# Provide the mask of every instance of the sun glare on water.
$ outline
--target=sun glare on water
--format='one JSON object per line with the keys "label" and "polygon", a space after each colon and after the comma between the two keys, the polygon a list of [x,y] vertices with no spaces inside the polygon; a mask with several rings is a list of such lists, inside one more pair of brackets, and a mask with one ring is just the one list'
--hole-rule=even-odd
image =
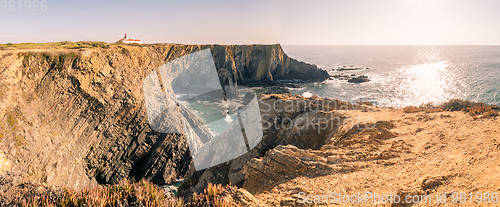
{"label": "sun glare on water", "polygon": [[400,80],[391,80],[401,83],[395,90],[397,98],[395,101],[399,103],[394,103],[397,107],[402,107],[410,105],[417,106],[428,103],[441,103],[448,100],[453,97],[453,92],[457,90],[454,86],[456,81],[453,74],[449,69],[449,62],[440,58],[439,53],[433,53],[431,54],[425,53],[420,55],[419,60],[424,63],[413,65],[406,65],[397,71]]}

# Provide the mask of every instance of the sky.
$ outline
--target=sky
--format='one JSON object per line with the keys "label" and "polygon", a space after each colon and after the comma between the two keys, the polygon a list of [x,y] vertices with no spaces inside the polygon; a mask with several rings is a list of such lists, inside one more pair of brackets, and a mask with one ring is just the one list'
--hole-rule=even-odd
{"label": "sky", "polygon": [[[0,43],[72,41],[96,41],[115,42],[127,33],[129,38],[140,39],[147,43],[161,42],[191,44],[266,44],[279,43],[285,45],[500,45],[500,1],[494,0],[312,0],[262,0],[236,1],[230,0],[200,1],[191,0],[173,1],[139,1],[117,0],[109,1],[79,0],[44,0],[45,11],[34,11],[35,0],[0,0]],[[16,3],[11,7],[9,1]]]}

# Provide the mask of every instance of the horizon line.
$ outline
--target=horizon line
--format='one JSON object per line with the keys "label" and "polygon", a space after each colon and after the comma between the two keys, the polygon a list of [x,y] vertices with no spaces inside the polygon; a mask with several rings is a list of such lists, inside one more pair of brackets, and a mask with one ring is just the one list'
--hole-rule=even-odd
{"label": "horizon line", "polygon": [[279,45],[294,46],[500,46],[500,42],[499,44],[327,44],[323,45],[317,44],[281,44]]}
{"label": "horizon line", "polygon": [[[272,43],[234,43],[230,44],[222,43],[187,43],[165,42],[143,42],[143,44],[170,44],[193,45],[216,45],[214,44],[223,45],[253,45],[251,44],[260,45],[270,45],[277,44],[285,46],[500,46],[500,43],[494,44],[294,44]],[[86,40],[72,41],[62,40],[60,41],[36,42],[12,42],[0,43],[1,44],[26,44],[30,43],[35,44],[51,43],[64,42],[102,42],[110,44],[117,42],[110,42],[95,40]]]}

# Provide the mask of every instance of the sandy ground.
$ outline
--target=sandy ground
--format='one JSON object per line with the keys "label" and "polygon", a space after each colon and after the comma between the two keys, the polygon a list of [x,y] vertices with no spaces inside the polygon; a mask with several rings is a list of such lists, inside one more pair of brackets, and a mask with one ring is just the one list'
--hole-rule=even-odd
{"label": "sandy ground", "polygon": [[[500,162],[498,158],[500,154],[500,117],[483,118],[474,120],[471,115],[463,112],[405,113],[401,110],[387,109],[377,112],[343,111],[345,116],[378,121],[388,121],[395,126],[390,130],[396,137],[381,140],[367,144],[359,144],[340,146],[335,146],[334,141],[324,146],[321,151],[327,151],[339,154],[342,158],[342,165],[351,165],[354,170],[347,172],[339,172],[321,176],[301,176],[287,181],[255,195],[263,204],[272,206],[303,205],[297,201],[303,201],[307,195],[329,195],[333,192],[345,195],[357,195],[361,193],[369,192],[380,195],[394,195],[398,194],[404,197],[415,194],[430,195],[430,203],[418,203],[412,206],[500,206],[498,198],[486,205],[487,197],[493,198],[494,192],[497,196],[500,192]],[[398,206],[396,205],[367,199],[366,203],[335,203],[307,204],[322,206]],[[359,159],[359,154],[369,154],[377,151],[390,152],[388,156],[377,159]],[[438,203],[437,196],[447,194],[446,203]],[[496,205],[490,203],[494,201],[498,201]]]}

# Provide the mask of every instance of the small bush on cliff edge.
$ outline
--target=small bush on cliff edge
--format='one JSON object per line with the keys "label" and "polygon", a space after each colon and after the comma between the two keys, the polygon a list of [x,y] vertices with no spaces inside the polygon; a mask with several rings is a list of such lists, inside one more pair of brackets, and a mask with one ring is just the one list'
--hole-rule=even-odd
{"label": "small bush on cliff edge", "polygon": [[66,62],[70,62],[76,59],[78,55],[77,54],[73,52],[57,54],[53,54],[48,52],[45,52],[41,54],[41,56],[45,61],[48,64],[52,67],[59,70],[63,69],[64,63]]}
{"label": "small bush on cliff edge", "polygon": [[227,207],[234,206],[234,204],[224,199],[223,197],[231,191],[235,191],[236,187],[229,185],[224,186],[221,184],[216,184],[208,183],[208,187],[204,189],[204,193],[200,194],[196,193],[197,192],[193,193],[192,202],[187,203],[186,206],[191,207],[213,206],[216,207]]}
{"label": "small bush on cliff edge", "polygon": [[447,111],[467,111],[467,108],[478,106],[485,106],[486,104],[479,102],[474,102],[466,100],[455,99],[451,99],[451,100],[440,105],[440,108]]}
{"label": "small bush on cliff edge", "polygon": [[406,113],[414,113],[424,111],[428,113],[432,112],[451,111],[461,111],[468,112],[472,115],[477,115],[486,112],[497,110],[499,108],[496,106],[491,106],[487,104],[480,102],[476,102],[465,100],[456,99],[452,99],[447,102],[443,103],[439,105],[436,105],[432,103],[424,104],[418,107],[412,106],[408,106],[402,109]]}
{"label": "small bush on cliff edge", "polygon": [[492,117],[498,116],[500,114],[496,111],[500,110],[498,106],[494,105],[490,105],[480,102],[476,102],[465,100],[453,99],[449,101],[441,104],[438,107],[431,103],[422,105],[418,107],[412,106],[408,106],[402,109],[406,113],[414,113],[423,111],[427,113],[435,112],[448,111],[461,111],[469,113],[475,119],[479,118]]}
{"label": "small bush on cliff edge", "polygon": [[498,112],[497,112],[494,110],[499,108],[495,105],[493,106],[480,106],[468,107],[467,110],[473,117],[475,119],[480,118],[493,117],[498,116]]}
{"label": "small bush on cliff edge", "polygon": [[65,54],[60,54],[59,57],[59,61],[58,59],[56,68],[61,69],[62,69],[65,62],[66,61],[71,61],[77,57],[78,56],[74,53],[73,52]]}

